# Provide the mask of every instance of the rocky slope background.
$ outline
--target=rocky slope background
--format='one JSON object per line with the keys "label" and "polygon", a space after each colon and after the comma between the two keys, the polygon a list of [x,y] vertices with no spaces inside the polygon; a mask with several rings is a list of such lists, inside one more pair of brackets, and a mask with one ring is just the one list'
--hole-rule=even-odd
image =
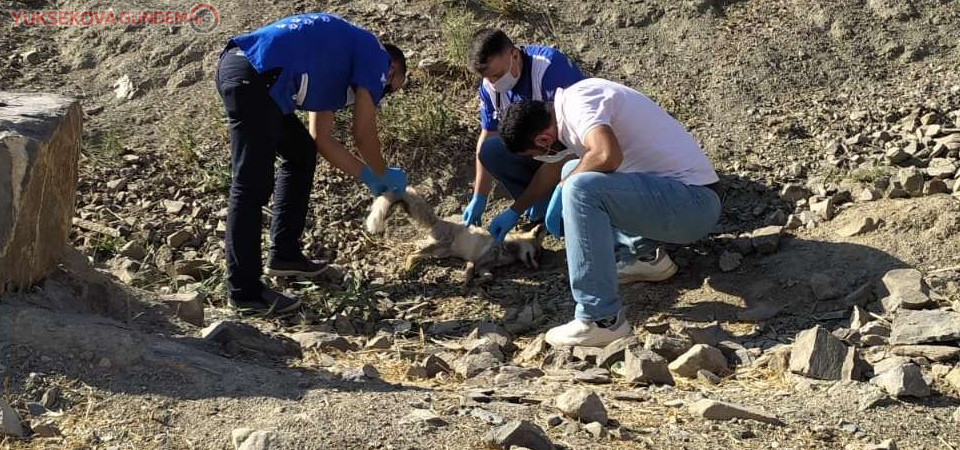
{"label": "rocky slope background", "polygon": [[[5,386],[0,445],[13,448],[506,448],[958,448],[960,392],[960,254],[960,157],[960,3],[954,0],[778,1],[660,0],[573,2],[391,0],[344,2],[233,2],[217,6],[222,23],[211,35],[173,27],[25,27],[3,22],[0,90],[48,91],[80,97],[84,108],[84,142],[73,243],[83,254],[35,291],[4,298],[0,345]],[[576,59],[585,72],[628,84],[651,96],[691,129],[720,171],[729,190],[723,219],[711,237],[694,245],[670,249],[683,271],[668,284],[627,286],[623,292],[637,336],[600,351],[545,348],[538,334],[571,316],[561,242],[550,241],[539,272],[514,267],[477,286],[463,287],[459,261],[430,262],[408,273],[399,270],[417,235],[400,217],[386,237],[367,236],[360,225],[371,200],[361,185],[320,163],[314,190],[305,249],[338,265],[322,280],[270,280],[306,299],[309,307],[295,319],[240,321],[222,306],[222,235],[229,178],[227,132],[211,76],[225,39],[285,15],[316,9],[337,13],[404,47],[414,71],[408,89],[384,102],[380,127],[389,161],[407,168],[411,180],[443,214],[456,214],[469,197],[476,124],[476,82],[462,69],[466,38],[479,26],[500,26],[517,41],[554,44]],[[78,1],[14,1],[8,9],[183,9],[179,3]]]}

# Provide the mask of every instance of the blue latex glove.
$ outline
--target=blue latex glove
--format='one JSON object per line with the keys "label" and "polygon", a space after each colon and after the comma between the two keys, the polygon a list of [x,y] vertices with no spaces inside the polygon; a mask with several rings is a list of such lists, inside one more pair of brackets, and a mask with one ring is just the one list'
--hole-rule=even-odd
{"label": "blue latex glove", "polygon": [[487,196],[485,195],[475,193],[463,212],[463,223],[467,225],[479,225],[487,204]]}
{"label": "blue latex glove", "polygon": [[388,190],[387,184],[382,181],[381,178],[376,175],[369,166],[364,166],[358,179],[369,188],[375,196],[379,196]]}
{"label": "blue latex glove", "polygon": [[404,171],[398,167],[388,167],[381,179],[381,180],[391,192],[398,195],[405,193],[407,185],[407,177]]}
{"label": "blue latex glove", "polygon": [[562,186],[558,185],[552,195],[546,211],[544,222],[547,229],[550,233],[559,238],[564,236],[562,209]]}
{"label": "blue latex glove", "polygon": [[503,241],[508,233],[517,223],[519,221],[520,215],[510,208],[508,208],[496,216],[491,223],[488,229],[490,233],[498,243]]}

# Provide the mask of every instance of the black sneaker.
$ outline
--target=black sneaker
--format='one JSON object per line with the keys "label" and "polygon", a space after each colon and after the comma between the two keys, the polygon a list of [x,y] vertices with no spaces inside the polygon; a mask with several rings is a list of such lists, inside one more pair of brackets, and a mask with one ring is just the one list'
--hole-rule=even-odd
{"label": "black sneaker", "polygon": [[286,261],[275,258],[271,256],[266,263],[265,273],[269,276],[284,277],[293,277],[297,276],[306,277],[317,277],[330,267],[326,262],[314,260],[310,260],[300,255],[298,259]]}
{"label": "black sneaker", "polygon": [[242,314],[282,315],[292,313],[298,310],[301,305],[301,301],[294,297],[266,288],[261,291],[259,298],[250,300],[239,300],[228,297],[228,305],[238,310]]}

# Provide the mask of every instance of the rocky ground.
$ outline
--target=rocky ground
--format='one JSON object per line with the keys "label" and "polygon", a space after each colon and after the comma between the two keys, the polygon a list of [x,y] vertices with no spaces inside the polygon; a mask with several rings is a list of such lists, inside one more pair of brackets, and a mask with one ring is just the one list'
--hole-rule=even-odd
{"label": "rocky ground", "polygon": [[[30,28],[3,22],[0,90],[55,91],[80,97],[86,114],[77,218],[71,240],[80,252],[38,289],[5,298],[0,306],[0,372],[4,379],[0,441],[2,448],[484,448],[801,448],[959,448],[960,424],[960,233],[960,73],[960,5],[956,0],[835,2],[816,0],[527,2],[512,0],[447,1],[387,0],[319,4],[239,1],[217,6],[222,22],[211,35],[162,26]],[[508,267],[487,283],[464,288],[459,261],[427,263],[409,274],[399,270],[417,234],[400,218],[384,237],[367,236],[360,225],[370,196],[353,181],[319,164],[305,248],[336,263],[336,270],[319,280],[270,280],[308,300],[303,314],[283,320],[240,319],[222,307],[222,235],[228,179],[226,130],[211,79],[218,52],[226,38],[287,14],[317,9],[336,12],[403,46],[416,69],[409,89],[385,102],[381,123],[389,160],[402,166],[441,214],[456,214],[469,195],[476,124],[475,82],[460,69],[464,38],[475,26],[496,24],[520,41],[553,43],[574,57],[587,72],[634,86],[654,98],[690,127],[722,174],[729,191],[724,215],[714,234],[695,245],[669,249],[683,270],[671,282],[623,288],[636,337],[601,351],[545,348],[539,334],[571,316],[561,241],[548,240],[540,271]],[[10,9],[105,9],[109,3],[79,0],[14,2]],[[129,3],[128,8],[183,7],[171,2]]]}

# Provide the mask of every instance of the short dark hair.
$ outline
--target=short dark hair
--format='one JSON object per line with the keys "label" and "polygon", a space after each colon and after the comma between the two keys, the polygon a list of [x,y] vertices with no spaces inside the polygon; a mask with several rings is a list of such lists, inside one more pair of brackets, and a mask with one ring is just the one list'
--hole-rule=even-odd
{"label": "short dark hair", "polygon": [[485,28],[474,33],[471,39],[469,58],[470,56],[469,69],[477,74],[481,74],[487,67],[490,58],[501,54],[514,46],[512,41],[502,30],[489,28]]}
{"label": "short dark hair", "polygon": [[499,123],[498,130],[500,137],[509,151],[513,153],[520,153],[534,147],[534,138],[550,126],[552,115],[551,107],[547,103],[540,101],[522,101],[510,105]]}
{"label": "short dark hair", "polygon": [[387,43],[383,45],[390,57],[392,62],[397,63],[405,74],[407,73],[407,69],[406,58],[404,54],[400,48],[395,45]]}

